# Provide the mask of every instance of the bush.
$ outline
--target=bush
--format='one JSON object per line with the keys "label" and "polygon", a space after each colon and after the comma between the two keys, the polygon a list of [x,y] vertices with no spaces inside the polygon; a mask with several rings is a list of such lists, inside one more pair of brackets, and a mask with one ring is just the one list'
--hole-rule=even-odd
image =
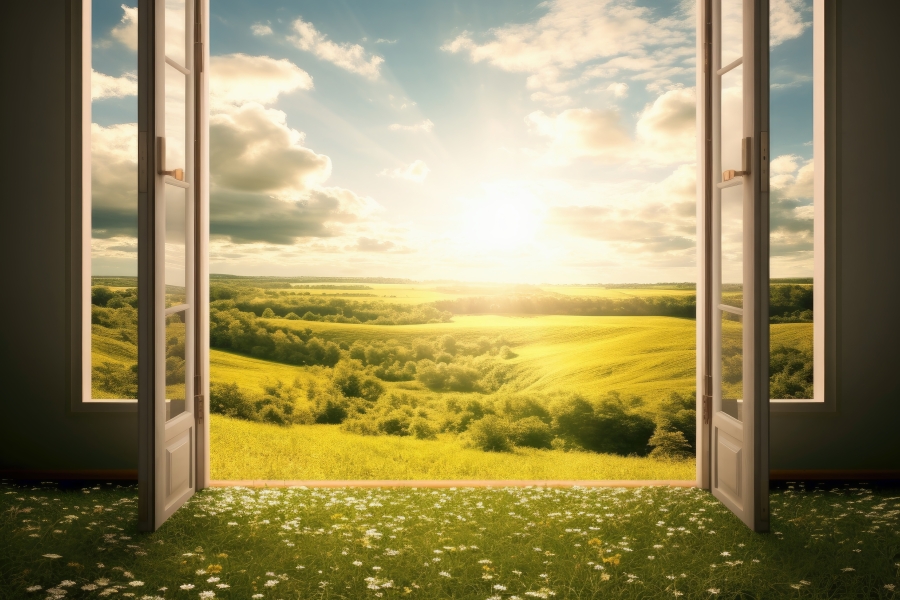
{"label": "bush", "polygon": [[409,423],[408,431],[410,435],[418,439],[436,439],[436,431],[429,422],[429,421],[422,417],[414,417]]}
{"label": "bush", "polygon": [[507,452],[512,450],[513,444],[510,438],[510,427],[507,421],[494,415],[489,415],[471,424],[468,429],[468,446],[491,452]]}
{"label": "bush", "polygon": [[662,429],[658,427],[648,442],[648,445],[652,447],[650,456],[654,458],[668,460],[681,460],[689,458],[694,455],[690,445],[682,432],[677,430]]}
{"label": "bush", "polygon": [[255,404],[255,398],[241,389],[236,383],[225,384],[214,382],[210,384],[210,402],[209,406],[210,412],[248,420],[259,420]]}
{"label": "bush", "polygon": [[551,407],[554,434],[570,443],[591,451],[624,455],[645,455],[647,451],[647,444],[656,427],[653,420],[637,411],[643,402],[638,398],[624,399],[616,392],[610,392],[607,396],[595,404],[578,395],[571,395],[555,402]]}
{"label": "bush", "polygon": [[137,398],[138,385],[137,363],[129,368],[117,363],[104,362],[99,366],[92,368],[92,382],[93,386],[105,392],[120,398]]}
{"label": "bush", "polygon": [[262,313],[261,316],[263,318],[274,318],[277,316],[275,312],[270,308],[267,307]]}
{"label": "bush", "polygon": [[554,436],[550,428],[547,424],[537,417],[532,416],[521,420],[513,422],[511,429],[511,439],[516,446],[536,448],[551,448]]}

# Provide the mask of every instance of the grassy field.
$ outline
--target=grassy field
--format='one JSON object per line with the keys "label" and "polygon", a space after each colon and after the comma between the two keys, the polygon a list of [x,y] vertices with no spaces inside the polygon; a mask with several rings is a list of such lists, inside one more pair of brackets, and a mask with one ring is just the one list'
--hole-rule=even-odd
{"label": "grassy field", "polygon": [[211,478],[221,480],[260,479],[347,480],[387,479],[392,480],[504,479],[566,480],[607,479],[622,480],[695,479],[694,460],[668,462],[645,457],[628,457],[606,454],[518,448],[511,452],[487,452],[465,448],[454,435],[443,434],[436,440],[419,440],[409,437],[385,436],[364,436],[343,432],[337,425],[296,425],[285,427],[212,415],[210,424]]}
{"label": "grassy field", "polygon": [[614,299],[637,297],[686,296],[694,295],[696,291],[689,289],[659,287],[637,288],[615,288],[609,289],[598,286],[552,285],[530,286],[519,286],[457,283],[425,283],[391,284],[368,283],[364,286],[370,289],[344,290],[334,287],[307,288],[295,287],[293,293],[352,299],[380,299],[391,303],[416,304],[474,296],[487,296],[525,291],[534,294],[541,293],[583,297],[610,298]]}
{"label": "grassy field", "polygon": [[142,600],[216,598],[267,600],[393,598],[478,600],[724,598],[895,599],[900,586],[900,496],[897,489],[844,485],[810,488],[798,485],[775,490],[770,497],[773,534],[754,534],[707,492],[693,488],[291,489],[215,488],[198,493],[154,534],[137,533],[137,489],[107,485],[62,489],[52,484],[0,485],[0,598],[61,598],[130,597]]}
{"label": "grassy field", "polygon": [[[527,392],[570,391],[595,395],[610,391],[642,396],[652,403],[674,391],[691,394],[695,387],[695,321],[663,317],[592,317],[558,316],[515,317],[495,316],[456,316],[452,323],[391,326],[348,324],[268,319],[283,329],[312,329],[315,335],[330,341],[352,343],[357,340],[368,342],[391,339],[407,343],[419,338],[451,334],[459,341],[471,342],[483,336],[492,337],[503,336],[509,340],[517,357],[506,362],[516,367],[515,390]],[[216,381],[256,387],[268,380],[281,379],[288,382],[295,377],[321,376],[322,369],[295,367],[214,350],[211,354],[211,379]],[[772,345],[782,344],[794,347],[811,346],[811,323],[771,325]],[[404,390],[417,385],[413,382],[403,382]]]}

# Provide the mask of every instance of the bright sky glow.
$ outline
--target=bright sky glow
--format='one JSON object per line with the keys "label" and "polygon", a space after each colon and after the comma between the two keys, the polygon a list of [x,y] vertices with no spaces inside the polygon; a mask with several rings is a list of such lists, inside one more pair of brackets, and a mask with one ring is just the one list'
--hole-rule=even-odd
{"label": "bright sky glow", "polygon": [[[284,0],[214,0],[211,17],[211,270],[222,274],[376,276],[534,283],[695,281],[695,23],[692,2],[605,0],[517,0],[288,2]],[[125,3],[94,0],[94,273],[134,273],[133,175],[127,170],[134,159],[136,12]],[[812,84],[811,0],[772,0],[773,276],[811,276]]]}

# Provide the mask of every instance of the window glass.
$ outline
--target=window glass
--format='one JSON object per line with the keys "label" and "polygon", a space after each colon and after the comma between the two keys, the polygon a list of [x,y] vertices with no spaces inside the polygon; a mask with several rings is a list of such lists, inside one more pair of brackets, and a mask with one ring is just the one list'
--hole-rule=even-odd
{"label": "window glass", "polygon": [[91,379],[91,398],[96,399],[133,399],[137,397],[137,56],[137,6],[117,0],[92,0],[90,59],[91,122],[90,129],[90,194],[84,197],[91,202],[84,218],[90,217],[91,251],[90,261]]}
{"label": "window glass", "polygon": [[771,138],[770,219],[771,227],[770,358],[770,396],[777,399],[813,399],[813,308],[814,242],[813,79],[813,0],[796,0],[788,12],[784,3],[772,3],[770,19],[770,120]]}

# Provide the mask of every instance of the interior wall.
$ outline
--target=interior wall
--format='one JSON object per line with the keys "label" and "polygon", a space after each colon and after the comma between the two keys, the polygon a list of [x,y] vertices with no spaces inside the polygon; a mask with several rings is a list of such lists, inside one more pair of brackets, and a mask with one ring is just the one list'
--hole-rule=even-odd
{"label": "interior wall", "polygon": [[860,2],[838,1],[838,136],[837,275],[839,279],[837,413],[825,414],[797,413],[772,413],[770,425],[771,439],[770,455],[772,469],[900,469],[900,378],[897,373],[900,356],[900,312],[896,307],[900,292],[900,248],[897,243],[900,220],[900,197],[895,176],[900,155],[900,116],[897,109],[896,56],[896,24],[900,18],[900,4],[890,0],[868,0]]}
{"label": "interior wall", "polygon": [[[137,468],[137,413],[73,413],[69,412],[67,314],[66,1],[32,0],[0,5],[0,71],[6,84],[0,98],[0,136],[7,148],[0,163],[0,177],[6,190],[0,202],[0,256],[4,256],[4,291],[1,295],[0,362],[0,470],[115,470]],[[838,410],[836,414],[774,413],[771,422],[771,464],[773,469],[900,469],[900,379],[897,375],[900,334],[900,270],[897,247],[900,201],[895,174],[900,157],[900,113],[896,109],[893,42],[900,6],[891,0],[868,0],[864,2],[840,2],[840,158],[839,191],[840,246],[837,254],[840,279]]]}
{"label": "interior wall", "polygon": [[26,2],[5,2],[0,5],[0,69],[4,84],[0,100],[0,135],[6,149],[0,161],[0,179],[5,190],[0,199],[0,254],[4,259],[0,312],[4,317],[0,333],[0,379],[4,388],[0,396],[0,470],[84,471],[137,469],[137,413],[70,413],[68,373],[67,208],[67,41],[66,0],[30,0]]}

